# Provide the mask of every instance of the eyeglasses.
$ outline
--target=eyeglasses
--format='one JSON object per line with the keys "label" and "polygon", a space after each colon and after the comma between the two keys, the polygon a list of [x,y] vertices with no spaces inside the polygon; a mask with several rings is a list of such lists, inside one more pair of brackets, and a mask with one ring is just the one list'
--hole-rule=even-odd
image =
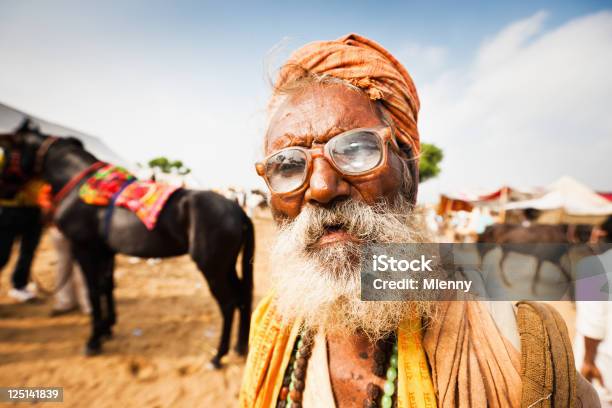
{"label": "eyeglasses", "polygon": [[352,177],[369,174],[386,164],[388,151],[385,145],[389,144],[397,153],[402,154],[393,136],[391,126],[381,126],[374,128],[358,128],[340,134],[332,138],[324,145],[311,148],[297,147],[288,147],[272,154],[256,164],[257,173],[264,178],[271,191],[277,194],[284,194],[293,192],[303,187],[311,175],[313,158],[323,157],[340,173],[345,176]]}

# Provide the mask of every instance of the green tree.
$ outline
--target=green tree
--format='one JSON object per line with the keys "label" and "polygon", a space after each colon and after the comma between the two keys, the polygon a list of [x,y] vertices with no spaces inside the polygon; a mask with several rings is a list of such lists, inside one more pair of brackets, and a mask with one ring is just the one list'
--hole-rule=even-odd
{"label": "green tree", "polygon": [[158,157],[153,159],[148,162],[148,167],[153,170],[154,173],[160,172],[166,174],[170,174],[174,172],[179,175],[184,176],[190,173],[191,169],[185,166],[183,162],[179,160],[170,160],[165,157]]}
{"label": "green tree", "polygon": [[444,156],[441,149],[433,144],[423,143],[421,146],[419,169],[419,182],[421,183],[437,176],[441,170],[439,165]]}

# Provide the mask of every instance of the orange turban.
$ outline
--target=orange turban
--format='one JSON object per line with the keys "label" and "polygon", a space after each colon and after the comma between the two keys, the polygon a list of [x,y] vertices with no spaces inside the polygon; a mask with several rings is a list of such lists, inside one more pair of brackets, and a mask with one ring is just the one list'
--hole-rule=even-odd
{"label": "orange turban", "polygon": [[380,100],[389,112],[396,128],[398,143],[411,146],[413,153],[417,158],[420,148],[417,122],[420,103],[413,81],[405,68],[386,50],[375,42],[356,34],[349,34],[334,41],[320,41],[310,43],[295,51],[281,68],[275,88],[280,89],[304,76],[304,70],[311,74],[326,75],[344,80],[365,91],[372,100]]}

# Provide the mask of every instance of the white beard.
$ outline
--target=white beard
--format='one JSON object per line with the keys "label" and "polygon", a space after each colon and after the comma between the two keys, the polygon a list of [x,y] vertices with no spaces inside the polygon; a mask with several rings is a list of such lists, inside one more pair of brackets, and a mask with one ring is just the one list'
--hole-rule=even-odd
{"label": "white beard", "polygon": [[[286,320],[303,321],[306,327],[344,334],[351,334],[361,330],[374,341],[383,337],[397,328],[400,322],[410,314],[427,316],[431,305],[427,302],[394,302],[360,301],[361,246],[367,243],[396,243],[427,242],[421,218],[412,211],[413,206],[400,196],[392,205],[385,203],[372,206],[352,200],[342,202],[329,209],[307,205],[295,219],[281,226],[271,254],[277,310]],[[325,234],[327,226],[342,225],[343,229],[364,244],[348,241],[319,247],[314,244]]]}

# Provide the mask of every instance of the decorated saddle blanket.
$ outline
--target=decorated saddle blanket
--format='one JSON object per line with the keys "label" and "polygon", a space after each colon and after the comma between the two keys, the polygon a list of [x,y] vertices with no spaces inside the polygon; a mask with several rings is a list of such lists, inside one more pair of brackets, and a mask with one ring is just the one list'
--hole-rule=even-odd
{"label": "decorated saddle blanket", "polygon": [[118,206],[126,208],[134,212],[149,230],[154,229],[160,214],[170,196],[180,188],[169,184],[151,181],[145,181],[139,180],[127,170],[121,167],[112,165],[106,165],[98,170],[84,182],[79,191],[79,195],[83,202],[91,205],[108,206]]}

